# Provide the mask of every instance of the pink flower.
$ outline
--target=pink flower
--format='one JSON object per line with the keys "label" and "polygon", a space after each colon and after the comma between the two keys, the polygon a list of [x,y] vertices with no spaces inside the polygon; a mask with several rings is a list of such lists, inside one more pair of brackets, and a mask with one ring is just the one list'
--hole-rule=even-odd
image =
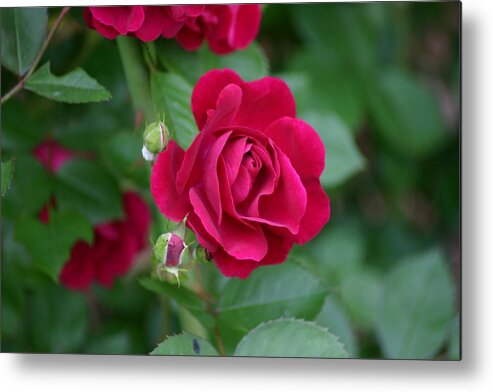
{"label": "pink flower", "polygon": [[187,225],[197,236],[198,242],[211,253],[215,262],[224,275],[245,278],[256,268],[263,265],[283,263],[294,243],[302,244],[315,237],[329,219],[330,211],[329,200],[320,183],[320,176],[324,168],[325,151],[321,139],[312,127],[296,117],[295,101],[287,85],[280,79],[268,77],[247,84],[233,70],[211,70],[200,78],[192,93],[192,110],[200,132],[186,153],[173,140],[159,156],[151,174],[151,190],[155,201],[162,213],[171,220],[180,221],[188,214]]}
{"label": "pink flower", "polygon": [[108,7],[85,7],[84,12],[84,18],[88,27],[97,30],[100,34],[109,39],[113,39],[120,35],[127,35],[134,36],[145,42],[153,41],[161,36],[168,39],[176,37],[181,46],[188,50],[196,50],[206,38],[212,51],[222,54],[247,47],[253,40],[258,32],[261,16],[260,5],[252,4],[246,5],[194,5],[172,6],[130,6]]}
{"label": "pink flower", "polygon": [[[145,203],[136,193],[128,192],[123,195],[123,200],[125,216],[123,220],[107,222],[96,226],[94,230],[94,243],[90,245],[84,241],[79,241],[72,247],[70,257],[64,265],[60,274],[60,281],[68,288],[76,290],[85,290],[89,288],[92,282],[96,281],[107,287],[112,286],[114,279],[125,274],[130,268],[137,254],[146,247],[151,218],[150,213]],[[57,142],[49,140],[42,143],[32,152],[50,173],[55,173],[66,161],[75,157],[74,153],[61,147]],[[50,219],[49,214],[49,206],[53,208],[56,204],[56,200],[52,199],[49,204],[42,209],[38,218],[44,223],[48,223]]]}

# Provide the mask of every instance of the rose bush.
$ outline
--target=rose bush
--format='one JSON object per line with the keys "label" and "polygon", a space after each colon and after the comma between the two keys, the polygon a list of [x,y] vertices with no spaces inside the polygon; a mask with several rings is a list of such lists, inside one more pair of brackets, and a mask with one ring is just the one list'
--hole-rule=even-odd
{"label": "rose bush", "polygon": [[245,278],[256,268],[263,265],[283,263],[294,243],[302,244],[315,237],[329,219],[330,211],[329,200],[320,183],[320,176],[324,168],[325,151],[321,139],[312,127],[296,117],[295,101],[289,87],[279,78],[267,77],[250,83],[244,82],[233,70],[212,70],[201,77],[194,89],[191,102],[193,114],[200,132],[186,152],[173,141],[159,154],[151,176],[151,190],[156,203],[163,214],[173,221],[182,221],[187,215],[187,225],[196,235],[199,243],[211,253],[216,264],[224,275]]}
{"label": "rose bush", "polygon": [[197,49],[202,43],[205,38],[213,52],[223,54],[247,47],[253,40],[258,32],[261,16],[260,4],[245,4],[243,5],[194,5],[172,6],[131,6],[109,7],[87,7],[84,11],[84,19],[89,27],[96,30],[106,38],[113,39],[120,35],[132,35],[145,42],[153,41],[161,36],[168,39],[175,38],[184,49],[191,50]]}
{"label": "rose bush", "polygon": [[[81,240],[75,243],[71,250],[70,258],[64,265],[60,274],[60,281],[65,287],[76,290],[87,290],[93,282],[98,282],[104,286],[111,287],[115,278],[124,275],[130,268],[137,254],[147,246],[151,217],[150,213],[144,201],[135,192],[127,192],[123,195],[124,219],[100,224],[94,227],[94,241],[91,245]],[[75,157],[75,153],[63,148],[54,141],[50,140],[38,146],[33,152],[36,157],[50,173],[55,173],[66,161]],[[44,223],[49,223],[49,207],[56,206],[56,200],[53,199],[49,206],[45,206],[40,213],[39,218]]]}

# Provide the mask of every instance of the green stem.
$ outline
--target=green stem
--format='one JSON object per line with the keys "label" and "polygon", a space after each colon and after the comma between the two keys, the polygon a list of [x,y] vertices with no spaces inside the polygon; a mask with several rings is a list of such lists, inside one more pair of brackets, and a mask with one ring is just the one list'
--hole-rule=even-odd
{"label": "green stem", "polygon": [[131,95],[134,108],[137,114],[142,114],[148,123],[154,122],[156,117],[151,97],[149,79],[145,65],[142,56],[141,48],[138,42],[134,38],[123,36],[119,36],[116,40],[124,70],[127,82]]}

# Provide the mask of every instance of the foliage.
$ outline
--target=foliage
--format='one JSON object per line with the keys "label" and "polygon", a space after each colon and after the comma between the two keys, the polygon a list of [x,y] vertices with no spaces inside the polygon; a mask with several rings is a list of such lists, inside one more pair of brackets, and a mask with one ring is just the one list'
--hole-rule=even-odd
{"label": "foliage", "polygon": [[[22,87],[2,104],[2,209],[1,349],[13,352],[67,352],[109,354],[283,356],[290,357],[460,359],[460,316],[457,299],[460,274],[459,93],[460,80],[458,4],[452,3],[333,4],[264,5],[261,30],[256,42],[245,49],[220,57],[203,45],[196,53],[182,50],[175,41],[162,39],[146,44],[129,37],[108,41],[84,25],[81,9],[72,8],[58,27],[45,52],[42,48],[60,8],[13,8],[1,10],[2,92],[8,92],[21,81]],[[177,228],[157,211],[149,192],[150,165],[141,157],[142,133],[146,124],[163,118],[173,138],[186,149],[198,133],[189,103],[193,87],[203,73],[214,68],[232,68],[248,81],[270,75],[285,79],[296,98],[298,116],[315,127],[326,148],[326,165],[321,181],[331,200],[331,221],[311,243],[295,247],[285,263],[259,268],[246,280],[224,278],[213,263],[189,263],[179,285],[157,276],[151,245],[161,233]],[[87,293],[72,292],[56,282],[75,242],[93,242],[94,226],[123,218],[122,192],[133,189],[145,198],[152,211],[152,229],[148,249],[140,255],[132,270],[109,288],[94,285]],[[48,173],[32,154],[33,150],[42,140],[54,140],[77,156],[54,173]],[[185,237],[192,256],[198,245],[189,231]],[[50,222],[42,223],[38,217],[43,208],[49,208]]]}

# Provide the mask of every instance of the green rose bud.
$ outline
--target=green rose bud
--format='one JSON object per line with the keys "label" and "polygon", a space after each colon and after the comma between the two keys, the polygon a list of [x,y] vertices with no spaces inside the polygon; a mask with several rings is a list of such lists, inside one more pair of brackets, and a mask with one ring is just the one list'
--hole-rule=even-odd
{"label": "green rose bud", "polygon": [[155,155],[159,153],[165,149],[169,142],[170,137],[168,129],[162,120],[148,125],[145,130],[143,136],[144,143],[142,151],[143,155],[146,160],[151,161],[155,159]]}

